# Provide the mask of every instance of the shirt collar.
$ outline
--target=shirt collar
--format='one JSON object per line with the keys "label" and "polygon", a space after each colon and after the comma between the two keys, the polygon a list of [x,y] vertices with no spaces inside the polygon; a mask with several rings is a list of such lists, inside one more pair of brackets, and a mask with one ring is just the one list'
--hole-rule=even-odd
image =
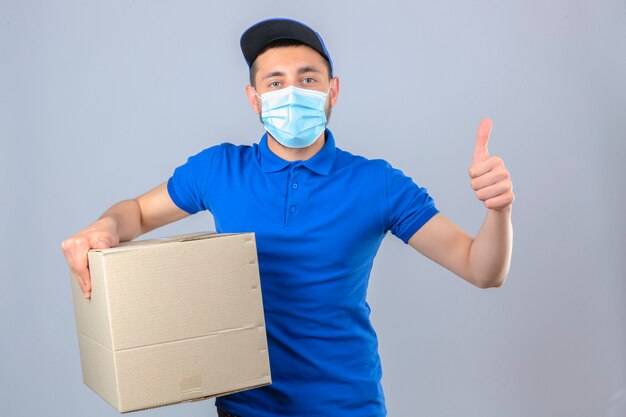
{"label": "shirt collar", "polygon": [[[334,138],[330,130],[325,128],[325,143],[322,149],[311,158],[300,163],[312,171],[322,175],[328,175],[330,172],[335,159],[336,149]],[[276,172],[281,170],[295,161],[292,162],[284,160],[272,152],[269,147],[267,141],[267,131],[262,137],[259,143],[261,165],[263,172]]]}

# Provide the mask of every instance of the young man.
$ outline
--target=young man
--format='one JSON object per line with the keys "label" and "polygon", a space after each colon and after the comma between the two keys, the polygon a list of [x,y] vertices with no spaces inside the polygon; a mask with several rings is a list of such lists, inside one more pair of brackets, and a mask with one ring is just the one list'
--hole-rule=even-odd
{"label": "young man", "polygon": [[514,199],[510,177],[501,159],[489,156],[486,146],[492,123],[486,118],[480,125],[470,174],[472,187],[488,209],[485,220],[476,238],[472,238],[439,213],[427,192],[383,160],[368,160],[336,148],[333,135],[325,127],[340,90],[339,79],[332,74],[332,62],[320,36],[306,25],[289,19],[270,19],[253,25],[241,36],[241,49],[250,68],[250,84],[245,89],[253,112],[260,114],[267,133],[254,146],[237,146],[227,143],[204,150],[176,169],[169,181],[132,200],[123,201],[110,208],[95,223],[63,242],[62,247],[70,267],[77,276],[86,298],[91,290],[86,254],[89,249],[109,247],[204,209],[212,212],[218,232],[256,232],[273,384],[216,399],[219,415],[247,417],[386,416],[376,335],[370,323],[366,292],[373,259],[388,230],[426,256],[480,288],[501,286],[508,272],[512,245],[511,206]]}

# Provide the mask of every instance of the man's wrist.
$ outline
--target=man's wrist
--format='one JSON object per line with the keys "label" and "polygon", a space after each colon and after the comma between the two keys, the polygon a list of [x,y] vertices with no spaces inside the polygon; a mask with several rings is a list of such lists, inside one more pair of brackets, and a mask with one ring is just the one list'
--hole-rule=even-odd
{"label": "man's wrist", "polygon": [[489,209],[488,207],[488,213],[491,213],[500,216],[508,216],[510,217],[512,209],[512,205],[509,205],[503,208],[493,209]]}
{"label": "man's wrist", "polygon": [[117,234],[118,223],[116,218],[113,214],[105,213],[95,222],[94,222],[93,226],[99,228],[104,228],[112,234]]}

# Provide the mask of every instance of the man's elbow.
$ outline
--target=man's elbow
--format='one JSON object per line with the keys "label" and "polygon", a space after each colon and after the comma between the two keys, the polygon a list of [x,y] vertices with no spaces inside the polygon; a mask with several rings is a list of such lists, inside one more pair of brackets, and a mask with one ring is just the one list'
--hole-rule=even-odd
{"label": "man's elbow", "polygon": [[484,280],[478,280],[473,284],[477,287],[481,289],[496,288],[502,287],[506,280],[506,275],[501,275],[503,276],[498,276],[490,279]]}

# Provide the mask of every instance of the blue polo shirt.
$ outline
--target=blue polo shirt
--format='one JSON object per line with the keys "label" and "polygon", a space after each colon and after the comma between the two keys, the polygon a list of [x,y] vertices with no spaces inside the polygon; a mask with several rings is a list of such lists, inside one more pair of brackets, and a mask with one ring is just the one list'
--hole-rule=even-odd
{"label": "blue polo shirt", "polygon": [[270,151],[266,133],[257,145],[237,146],[227,143],[206,149],[175,170],[168,182],[169,195],[178,207],[190,213],[206,210],[212,212],[218,232],[255,232],[257,245],[272,381],[272,385],[217,398],[216,405],[226,411],[244,417],[326,417],[330,416],[379,417],[387,415],[380,381],[382,373],[376,334],[370,322],[370,308],[366,300],[367,287],[374,258],[385,235],[390,231],[406,243],[417,230],[438,212],[426,190],[383,160],[369,160],[337,148],[332,133],[326,129],[326,141],[319,153],[305,161],[286,162]]}

